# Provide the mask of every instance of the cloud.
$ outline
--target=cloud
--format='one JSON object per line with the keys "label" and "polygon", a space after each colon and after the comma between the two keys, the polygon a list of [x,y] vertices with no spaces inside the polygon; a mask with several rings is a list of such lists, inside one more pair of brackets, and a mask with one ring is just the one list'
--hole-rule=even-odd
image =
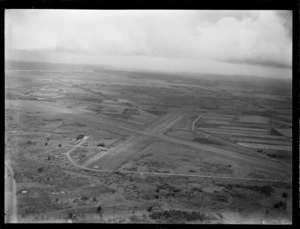
{"label": "cloud", "polygon": [[288,35],[292,40],[292,11],[276,11],[276,13],[279,17],[279,18],[281,25],[285,28]]}
{"label": "cloud", "polygon": [[174,11],[170,10],[162,11],[143,11],[135,10],[113,11],[108,10],[100,11],[83,10],[77,11],[67,10],[6,10],[5,19],[5,47],[9,49],[40,50],[49,50],[59,52],[88,54],[94,56],[100,55],[119,56],[141,56],[158,57],[183,60],[213,60],[236,63],[282,67],[292,67],[292,39],[291,32],[292,24],[290,11],[202,11],[186,10]]}

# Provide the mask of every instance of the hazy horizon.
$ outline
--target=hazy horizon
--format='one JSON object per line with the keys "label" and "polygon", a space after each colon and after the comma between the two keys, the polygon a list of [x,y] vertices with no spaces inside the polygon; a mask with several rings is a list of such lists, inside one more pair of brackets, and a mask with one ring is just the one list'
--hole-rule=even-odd
{"label": "hazy horizon", "polygon": [[121,11],[107,10],[5,10],[5,60],[20,60],[59,63],[67,63],[101,65],[108,65],[121,68],[156,71],[218,74],[229,75],[249,75],[280,78],[292,78],[292,16],[291,11],[242,11],[176,10],[151,11],[141,10],[127,10]]}

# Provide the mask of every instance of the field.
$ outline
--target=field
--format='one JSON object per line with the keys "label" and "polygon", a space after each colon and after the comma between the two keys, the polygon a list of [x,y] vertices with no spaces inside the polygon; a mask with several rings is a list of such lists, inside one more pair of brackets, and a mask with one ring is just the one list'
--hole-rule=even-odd
{"label": "field", "polygon": [[242,80],[237,76],[202,75],[198,76],[126,71],[90,66],[26,62],[7,62],[5,76],[5,131],[6,207],[9,218],[21,222],[121,223],[170,223],[207,224],[240,223],[292,224],[292,185],[291,180],[292,146],[290,81],[251,78]]}
{"label": "field", "polygon": [[[277,158],[285,163],[289,163],[292,158],[292,140],[291,142],[292,133],[291,128],[278,128],[277,124],[278,118],[282,119],[284,115],[273,115],[272,117],[268,117],[260,115],[253,115],[233,114],[223,113],[220,109],[219,113],[207,111],[203,111],[197,115],[193,114],[188,115],[178,123],[172,130],[168,132],[168,135],[190,140],[196,139],[197,135],[215,140],[215,144],[229,144],[234,145],[237,147],[241,146],[256,152],[267,155],[273,158]],[[290,123],[291,126],[291,119],[289,119]]]}

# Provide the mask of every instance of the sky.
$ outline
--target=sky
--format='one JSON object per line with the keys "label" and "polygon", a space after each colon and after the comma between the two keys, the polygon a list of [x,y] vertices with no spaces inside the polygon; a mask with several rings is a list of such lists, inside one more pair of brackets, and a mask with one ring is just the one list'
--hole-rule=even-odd
{"label": "sky", "polygon": [[284,11],[216,10],[96,10],[19,10],[11,9],[5,11],[5,59],[35,61],[71,63],[85,63],[116,66],[121,68],[175,72],[251,75],[268,77],[287,78],[292,78],[292,11]]}

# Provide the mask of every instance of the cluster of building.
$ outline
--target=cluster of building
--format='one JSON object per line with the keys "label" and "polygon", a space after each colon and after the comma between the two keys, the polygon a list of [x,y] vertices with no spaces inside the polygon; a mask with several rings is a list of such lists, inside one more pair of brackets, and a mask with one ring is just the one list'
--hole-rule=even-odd
{"label": "cluster of building", "polygon": [[81,134],[77,136],[76,139],[71,139],[71,143],[74,145],[78,144],[84,137],[85,136]]}

